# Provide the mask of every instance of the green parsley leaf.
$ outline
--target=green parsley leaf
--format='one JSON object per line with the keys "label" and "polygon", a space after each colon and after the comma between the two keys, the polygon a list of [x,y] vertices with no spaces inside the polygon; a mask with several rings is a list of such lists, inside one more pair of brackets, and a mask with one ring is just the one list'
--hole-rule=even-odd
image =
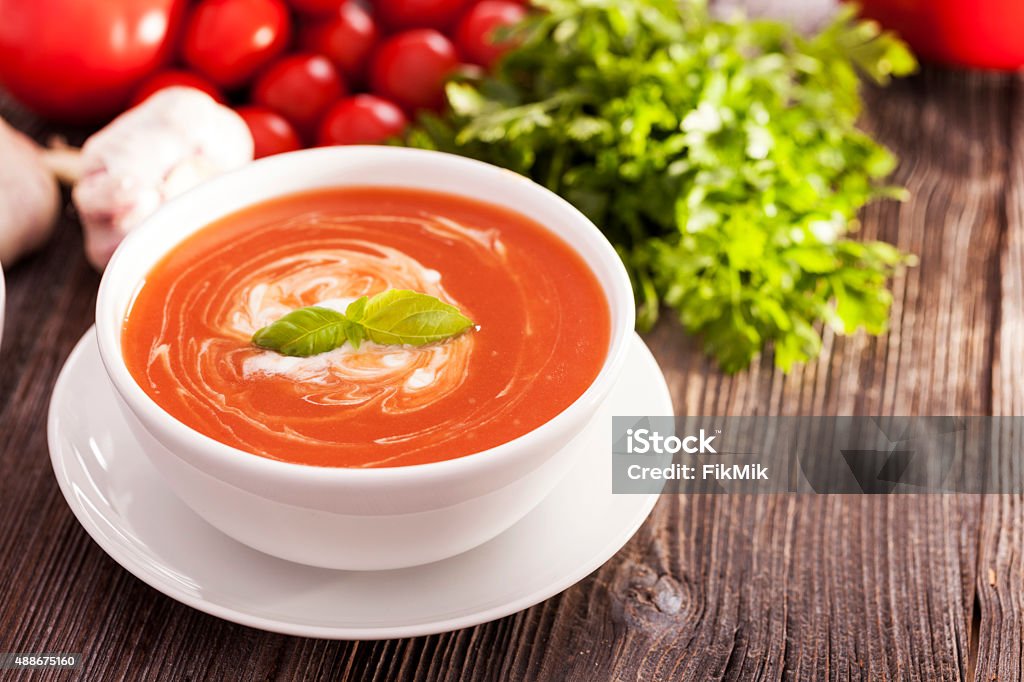
{"label": "green parsley leaf", "polygon": [[896,166],[894,155],[854,126],[861,109],[858,74],[882,83],[916,69],[914,58],[901,42],[844,4],[830,25],[809,38],[776,20],[714,20],[702,2],[669,0],[533,0],[541,10],[514,29],[520,46],[506,54],[491,77],[448,83],[449,112],[421,117],[406,144],[471,156],[521,173],[562,195],[590,217],[611,240],[630,272],[638,305],[638,324],[645,329],[655,322],[662,307],[669,305],[725,371],[743,370],[766,346],[773,347],[775,364],[785,370],[819,353],[821,323],[841,333],[885,331],[891,297],[886,282],[912,259],[889,245],[851,240],[857,211],[871,199],[904,197],[906,192],[881,181]]}

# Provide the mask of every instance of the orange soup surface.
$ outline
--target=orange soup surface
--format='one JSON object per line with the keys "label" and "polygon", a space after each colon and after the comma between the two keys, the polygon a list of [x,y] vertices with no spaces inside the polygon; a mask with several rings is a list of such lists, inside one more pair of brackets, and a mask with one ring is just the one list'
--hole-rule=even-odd
{"label": "orange soup surface", "polygon": [[[269,201],[217,220],[180,243],[152,269],[139,290],[123,327],[123,352],[129,371],[152,399],[179,421],[214,439],[252,453],[287,462],[336,467],[391,467],[452,459],[499,445],[542,425],[570,405],[593,381],[606,357],[610,340],[610,312],[602,288],[585,262],[560,238],[522,215],[491,205],[450,195],[394,188],[348,188],[312,191]],[[343,311],[351,300],[389,289],[409,289],[429,294],[460,308],[478,327],[455,338],[420,347],[364,344],[357,351],[349,345],[308,358],[286,356],[251,345],[252,333],[297,308],[316,304]]]}

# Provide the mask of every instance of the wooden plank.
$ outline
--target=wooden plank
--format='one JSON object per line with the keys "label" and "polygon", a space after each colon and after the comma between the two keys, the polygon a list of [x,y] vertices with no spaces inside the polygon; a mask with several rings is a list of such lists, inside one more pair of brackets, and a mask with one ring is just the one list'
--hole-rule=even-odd
{"label": "wooden plank", "polygon": [[[1024,495],[994,495],[985,497],[983,504],[977,583],[979,622],[976,680],[983,682],[1024,679],[1024,527]],[[1013,98],[1012,107],[1004,123],[1008,141],[1007,150],[1008,180],[1002,216],[1005,222],[1001,262],[997,272],[1001,288],[1001,306],[993,361],[993,408],[996,415],[1024,415],[1024,77],[1018,76],[1010,81]],[[1001,446],[1014,453],[1024,452],[1024,434],[1011,434]],[[1018,457],[1007,464],[1020,468],[1024,462]]]}

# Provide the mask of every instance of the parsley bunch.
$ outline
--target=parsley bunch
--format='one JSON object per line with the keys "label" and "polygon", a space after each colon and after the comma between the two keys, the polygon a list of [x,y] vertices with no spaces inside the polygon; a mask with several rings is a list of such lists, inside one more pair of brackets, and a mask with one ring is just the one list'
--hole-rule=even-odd
{"label": "parsley bunch", "polygon": [[810,38],[777,21],[713,20],[702,3],[671,0],[534,0],[542,11],[515,30],[521,43],[502,60],[494,76],[449,83],[447,93],[451,111],[442,117],[423,117],[407,143],[475,157],[520,172],[560,194],[586,213],[614,243],[630,272],[638,302],[639,326],[650,327],[663,304],[675,310],[688,331],[702,335],[706,349],[726,372],[742,370],[770,342],[776,365],[785,370],[821,351],[820,321],[845,334],[860,328],[878,334],[886,328],[891,297],[886,280],[910,258],[886,243],[849,240],[859,208],[876,197],[902,198],[904,191],[879,182],[895,168],[894,156],[854,126],[860,110],[858,71],[879,82],[915,69],[915,61],[902,43],[844,8],[830,26]]}

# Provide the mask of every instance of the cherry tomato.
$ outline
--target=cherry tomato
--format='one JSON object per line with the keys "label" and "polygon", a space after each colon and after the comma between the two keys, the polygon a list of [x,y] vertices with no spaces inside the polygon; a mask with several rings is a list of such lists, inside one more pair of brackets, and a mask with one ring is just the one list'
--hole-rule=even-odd
{"label": "cherry tomato", "polygon": [[398,106],[387,100],[373,95],[361,94],[343,100],[334,105],[326,114],[320,126],[318,141],[320,145],[379,144],[402,134],[408,125],[408,121],[404,113]]}
{"label": "cherry tomato", "polygon": [[444,102],[444,84],[446,77],[456,69],[459,63],[454,46],[444,35],[432,29],[415,29],[395,35],[382,44],[373,58],[370,76],[372,88],[374,92],[411,110],[422,108],[440,109]]}
{"label": "cherry tomato", "polygon": [[155,74],[144,81],[136,90],[131,101],[131,107],[139,104],[155,93],[167,87],[180,86],[190,87],[206,93],[222,104],[225,100],[218,88],[206,79],[196,74],[180,70],[169,69]]}
{"label": "cherry tomato", "polygon": [[283,117],[269,108],[258,106],[243,106],[236,110],[248,126],[254,141],[254,158],[261,158],[276,154],[300,149],[302,145],[298,135],[292,125]]}
{"label": "cherry tomato", "polygon": [[86,2],[79,0],[0,0],[0,82],[16,98],[38,114],[65,122],[84,123],[97,122],[121,111],[138,84],[170,59],[174,40],[184,14],[185,0],[109,0]]}
{"label": "cherry tomato", "polygon": [[201,0],[193,9],[186,26],[182,54],[187,64],[219,86],[226,88],[233,88],[244,84],[285,49],[290,37],[290,19],[287,9],[280,0]]}
{"label": "cherry tomato", "polygon": [[526,9],[517,3],[504,0],[483,0],[471,8],[458,23],[454,37],[460,56],[467,61],[490,68],[504,52],[515,44],[508,40],[500,41],[496,40],[495,33],[498,28],[518,24],[526,15]]}
{"label": "cherry tomato", "polygon": [[325,15],[338,11],[339,5],[343,4],[346,0],[288,0],[289,4],[297,11],[309,15]]}
{"label": "cherry tomato", "polygon": [[373,7],[376,15],[390,28],[396,30],[418,28],[426,28],[445,29],[453,25],[465,7],[469,4],[469,0],[374,0]]}
{"label": "cherry tomato", "polygon": [[340,71],[352,81],[357,81],[361,79],[370,55],[378,39],[378,30],[371,15],[357,3],[349,1],[342,4],[335,14],[305,25],[300,32],[300,43],[305,50],[321,54],[329,58]]}
{"label": "cherry tomato", "polygon": [[283,58],[268,68],[255,82],[252,92],[252,101],[274,110],[286,118],[294,126],[301,136],[311,137],[322,116],[331,105],[347,93],[345,85],[334,66],[325,56],[310,54],[295,54]]}

